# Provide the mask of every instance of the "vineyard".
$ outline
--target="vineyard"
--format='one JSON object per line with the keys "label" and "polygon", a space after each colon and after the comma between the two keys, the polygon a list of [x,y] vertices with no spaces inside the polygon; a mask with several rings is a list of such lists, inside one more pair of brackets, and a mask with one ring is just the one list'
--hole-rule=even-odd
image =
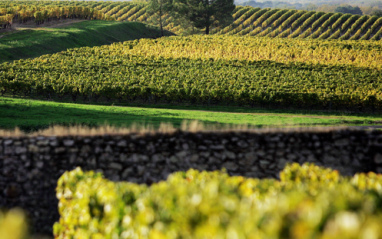
{"label": "vineyard", "polygon": [[46,55],[36,58],[0,64],[0,90],[2,94],[22,95],[29,97],[69,97],[74,101],[81,99],[95,102],[100,99],[115,102],[119,101],[155,103],[161,102],[211,104],[225,104],[259,106],[275,105],[279,106],[312,107],[330,109],[337,107],[353,109],[373,109],[382,106],[382,71],[380,63],[382,57],[381,44],[377,42],[353,42],[330,44],[326,42],[289,39],[270,39],[232,36],[195,36],[191,37],[172,37],[153,40],[148,39],[131,41],[93,48],[78,48],[51,55]]}
{"label": "vineyard", "polygon": [[37,5],[33,2],[31,2],[27,5],[20,5],[12,7],[6,4],[2,5],[5,2],[0,2],[0,29],[10,28],[12,23],[25,23],[29,21],[34,21],[37,25],[54,20],[67,19],[73,19],[104,20],[113,20],[113,18],[107,16],[100,11],[94,9],[87,6],[59,6],[61,5],[53,6]]}
{"label": "vineyard", "polygon": [[240,176],[230,176],[224,172],[201,172],[192,169],[186,172],[179,172],[171,174],[168,179],[150,186],[127,182],[115,183],[105,179],[99,173],[89,172],[84,173],[80,168],[67,172],[58,180],[57,194],[61,219],[54,226],[54,237],[63,239],[76,238],[111,238],[198,238],[235,238],[239,239],[252,238],[312,238],[317,239],[354,238],[378,238],[382,236],[380,225],[382,221],[380,204],[382,196],[381,188],[382,178],[380,174],[370,173],[360,173],[350,177],[344,177],[334,170],[309,164],[299,165],[295,163],[287,166],[280,173],[280,180],[247,178]]}
{"label": "vineyard", "polygon": [[[260,36],[287,38],[337,39],[346,40],[380,40],[382,36],[382,19],[374,16],[365,16],[337,13],[331,13],[297,10],[275,9],[264,9],[249,7],[237,6],[233,15],[234,21],[231,25],[224,27],[214,27],[211,33],[218,34]],[[0,29],[9,27],[12,22],[21,22],[33,20],[37,23],[48,21],[52,19],[69,18],[104,19],[123,21],[136,21],[156,25],[158,22],[156,14],[152,14],[148,13],[148,6],[144,3],[131,2],[71,1],[0,1]],[[163,23],[165,29],[178,34],[182,34],[192,31],[188,28],[180,25],[169,15],[165,15]]]}
{"label": "vineyard", "polygon": [[[72,238],[320,238],[382,238],[382,173],[382,127],[382,17],[285,9],[267,9],[239,6],[233,11],[233,23],[218,27],[216,14],[209,35],[202,35],[203,29],[196,30],[187,23],[166,14],[160,16],[165,33],[158,31],[158,15],[150,11],[146,1],[0,0],[0,183],[3,187],[0,196],[0,206],[8,211],[0,211],[0,239],[22,239],[27,230],[26,222],[32,226],[31,233],[41,233],[61,239]],[[48,127],[45,133],[37,132],[35,137],[21,132],[31,132]],[[320,129],[296,129],[302,127],[326,126]],[[338,125],[352,126],[358,130],[342,128]],[[285,131],[267,127],[286,127]],[[201,122],[207,127],[202,131]]]}

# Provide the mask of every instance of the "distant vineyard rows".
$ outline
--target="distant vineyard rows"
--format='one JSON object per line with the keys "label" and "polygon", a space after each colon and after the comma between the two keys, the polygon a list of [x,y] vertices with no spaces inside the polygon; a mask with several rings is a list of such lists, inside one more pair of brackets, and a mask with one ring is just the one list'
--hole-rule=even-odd
{"label": "distant vineyard rows", "polygon": [[[155,39],[145,39],[91,48],[87,47],[74,49],[51,55],[45,55],[35,59],[29,59],[0,64],[0,93],[5,94],[24,95],[28,97],[70,97],[75,101],[81,99],[92,101],[99,99],[126,102],[148,102],[155,103],[164,102],[210,104],[259,105],[279,105],[301,107],[316,107],[320,108],[345,107],[351,109],[382,107],[382,72],[380,63],[382,46],[380,42],[361,42],[351,41],[334,43],[315,40],[307,41],[295,39],[278,39],[231,36],[194,36],[190,37],[174,37]],[[176,46],[183,54],[161,50],[166,46]],[[197,52],[195,46],[203,46],[204,53]],[[312,60],[304,62],[305,56]],[[343,59],[340,63],[335,59]]]}
{"label": "distant vineyard rows", "polygon": [[[212,32],[215,34],[242,35],[293,38],[341,39],[344,40],[380,40],[382,37],[382,19],[374,16],[365,16],[337,13],[329,13],[297,10],[275,9],[264,9],[249,7],[237,6],[233,15],[234,21],[231,25],[224,27],[215,27]],[[156,25],[157,23],[157,18],[155,14],[148,14],[146,3],[128,2],[75,1],[11,1],[0,1],[0,24],[5,24],[14,16],[18,17],[29,12],[42,11],[38,9],[45,9],[50,12],[54,9],[65,7],[82,7],[96,10],[104,14],[104,18],[122,21],[136,21]],[[165,29],[178,34],[184,33],[184,28],[178,24],[169,16],[164,16],[164,23]]]}
{"label": "distant vineyard rows", "polygon": [[95,9],[88,6],[58,6],[26,5],[22,5],[10,7],[6,5],[1,5],[2,2],[0,2],[0,29],[8,28],[14,23],[25,23],[29,21],[33,21],[37,24],[41,24],[47,21],[63,19],[77,19],[100,20],[114,20],[114,18],[107,16],[100,11]]}

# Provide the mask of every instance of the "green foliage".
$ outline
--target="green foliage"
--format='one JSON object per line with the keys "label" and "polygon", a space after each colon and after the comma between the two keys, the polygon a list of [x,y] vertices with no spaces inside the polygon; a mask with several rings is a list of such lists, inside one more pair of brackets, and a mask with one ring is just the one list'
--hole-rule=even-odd
{"label": "green foliage", "polygon": [[173,7],[172,11],[176,12],[177,17],[180,17],[190,21],[193,26],[197,28],[204,29],[206,34],[210,34],[210,28],[215,21],[220,25],[225,25],[229,23],[233,22],[232,14],[235,8],[234,1],[232,0],[216,0],[212,1],[208,0],[174,0]]}
{"label": "green foliage", "polygon": [[[90,8],[81,6],[74,7],[47,5],[49,6],[38,6],[40,7],[32,6],[30,4],[22,7],[25,8],[20,11],[20,7],[15,7],[12,12],[11,17],[7,20],[11,23],[13,22],[24,23],[33,19],[37,25],[41,24],[47,21],[63,19],[72,19],[105,20],[114,20],[113,18],[100,12]],[[1,1],[0,6],[1,8]]]}
{"label": "green foliage", "polygon": [[[369,108],[382,106],[381,74],[378,51],[372,51],[380,48],[380,44],[366,45],[355,43],[349,44],[325,42],[291,41],[230,37],[208,37],[197,36],[188,38],[166,38],[155,40],[130,41],[101,47],[72,49],[67,51],[34,59],[16,61],[0,64],[0,92],[6,94],[47,97],[70,97],[74,102],[79,98],[95,101],[101,99],[117,102],[175,102],[180,103],[252,105],[252,106],[269,105],[325,108],[330,107]],[[370,101],[368,97],[375,97],[375,101]],[[190,57],[184,58],[187,53]]]}
{"label": "green foliage", "polygon": [[54,232],[58,238],[85,238],[117,238],[121,231],[122,216],[130,214],[132,211],[137,209],[135,204],[138,197],[146,187],[127,183],[117,185],[111,182],[102,179],[101,175],[91,172],[87,173],[83,173],[79,168],[63,175],[58,181],[57,191],[56,196],[60,199],[59,206],[59,212],[61,216],[59,224],[55,224],[54,228]]}
{"label": "green foliage", "polygon": [[371,14],[374,16],[381,18],[382,16],[382,10],[376,10]]}
{"label": "green foliage", "polygon": [[157,22],[159,24],[161,32],[161,36],[164,36],[164,28],[163,30],[164,18],[165,14],[169,12],[171,10],[172,2],[168,0],[150,0],[148,3],[147,13],[152,14],[154,14]]}
{"label": "green foliage", "polygon": [[343,14],[337,21],[332,24],[334,25],[331,25],[331,28],[334,30],[338,28],[352,16],[352,14]]}
{"label": "green foliage", "polygon": [[323,184],[338,183],[340,178],[340,174],[335,170],[328,168],[324,168],[317,166],[313,164],[305,164],[301,166],[295,163],[290,165],[283,170],[280,174],[280,179],[284,182],[307,183],[317,182]]}
{"label": "green foliage", "polygon": [[348,5],[344,5],[346,6],[340,6],[335,9],[335,12],[342,13],[348,13],[352,14],[363,15],[363,13],[361,9],[357,6],[353,6],[355,7]]}
{"label": "green foliage", "polygon": [[267,179],[260,180],[238,176],[231,177],[223,171],[209,172],[200,172],[192,169],[186,172],[173,173],[167,180],[148,186],[129,183],[113,183],[92,172],[85,173],[78,169],[64,174],[58,181],[57,193],[61,218],[54,226],[55,238],[151,238],[155,239],[168,238],[323,238],[381,238],[382,209],[381,205],[382,193],[382,177],[373,173],[365,174],[356,174],[353,178],[343,177],[336,171],[319,167],[312,164],[290,164],[280,174],[281,180]]}
{"label": "green foliage", "polygon": [[[321,35],[315,31],[322,27],[325,34],[322,38],[337,39],[347,32],[359,15],[336,13],[330,13],[296,10],[283,10],[264,8],[243,7],[239,6],[235,8],[231,0],[206,1],[198,0],[152,0],[147,2],[139,1],[104,2],[98,1],[20,1],[0,0],[0,27],[7,28],[12,21],[30,21],[36,11],[45,19],[85,17],[92,15],[82,13],[91,11],[98,12],[108,19],[115,19],[119,21],[136,21],[158,25],[162,28],[177,34],[183,34],[198,33],[202,30],[209,33],[246,35],[253,36],[286,37],[294,38],[298,37],[305,38],[315,34],[314,38]],[[354,39],[377,40],[381,37],[381,32],[370,30],[371,25],[378,29],[379,24],[375,24],[377,20],[373,19]],[[342,39],[348,39],[356,33],[349,31]],[[338,28],[342,29],[341,34],[337,33]],[[73,14],[76,10],[80,14]],[[333,29],[333,31],[326,30]]]}
{"label": "green foliage", "polygon": [[12,209],[5,213],[4,213],[0,211],[0,238],[3,239],[24,239],[28,237],[26,237],[27,227],[26,218],[23,212],[19,209]]}

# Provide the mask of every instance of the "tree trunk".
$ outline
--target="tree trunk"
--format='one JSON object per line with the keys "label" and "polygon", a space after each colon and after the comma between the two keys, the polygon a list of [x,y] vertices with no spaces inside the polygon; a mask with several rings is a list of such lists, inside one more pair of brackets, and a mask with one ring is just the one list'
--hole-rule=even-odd
{"label": "tree trunk", "polygon": [[211,26],[210,21],[211,15],[210,17],[209,13],[205,13],[204,18],[205,23],[204,21],[204,23],[206,27],[205,34],[208,35],[209,35],[210,29],[210,24]]}

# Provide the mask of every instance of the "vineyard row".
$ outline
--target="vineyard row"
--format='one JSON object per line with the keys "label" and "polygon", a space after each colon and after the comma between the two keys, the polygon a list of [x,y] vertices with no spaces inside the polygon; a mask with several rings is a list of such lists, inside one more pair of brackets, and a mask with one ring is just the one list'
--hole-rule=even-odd
{"label": "vineyard row", "polygon": [[[147,44],[140,44],[135,41],[122,43],[99,47],[74,49],[51,55],[47,55],[37,58],[4,63],[0,65],[0,90],[2,94],[24,95],[28,97],[40,96],[51,97],[71,97],[75,102],[78,98],[94,101],[101,99],[112,101],[129,102],[166,102],[208,104],[228,104],[257,106],[262,105],[282,105],[286,106],[328,108],[337,107],[353,109],[382,107],[382,70],[377,68],[357,67],[351,64],[345,65],[333,65],[309,64],[293,61],[282,63],[266,60],[256,61],[205,57],[201,58],[170,57],[150,55],[145,53],[144,48]],[[203,40],[208,44],[208,37]],[[156,40],[151,40],[154,45]]]}
{"label": "vineyard row", "polygon": [[[234,21],[231,25],[224,27],[220,27],[214,26],[212,33],[217,34],[240,35],[261,36],[287,38],[299,38],[357,40],[380,40],[382,37],[382,18],[338,13],[329,13],[298,10],[263,9],[250,7],[237,6],[233,15]],[[103,14],[106,19],[112,19],[120,21],[136,21],[155,25],[158,24],[158,16],[149,13],[146,3],[129,2],[69,1],[12,1],[6,0],[0,2],[0,27],[5,26],[14,20],[36,18],[35,13],[40,11],[43,20],[53,16],[60,18],[62,16],[70,16],[70,14],[62,13],[62,8],[84,8],[98,11]],[[178,25],[171,16],[165,15],[163,24],[165,29],[173,32],[177,34],[181,34],[186,32],[188,28]]]}

